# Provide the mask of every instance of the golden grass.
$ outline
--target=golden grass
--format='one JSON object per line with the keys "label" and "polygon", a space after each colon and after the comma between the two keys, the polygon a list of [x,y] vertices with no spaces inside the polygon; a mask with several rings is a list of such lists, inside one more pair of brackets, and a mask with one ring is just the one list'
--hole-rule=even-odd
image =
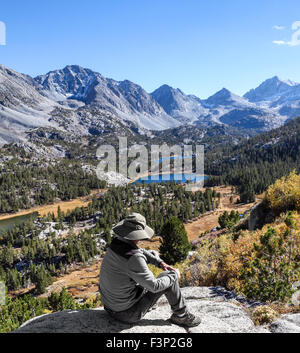
{"label": "golden grass", "polygon": [[38,212],[42,216],[46,216],[49,212],[54,213],[57,217],[57,209],[59,205],[61,211],[66,212],[69,210],[71,211],[77,207],[87,206],[91,200],[93,195],[95,195],[98,193],[103,193],[108,189],[98,189],[92,191],[89,195],[72,200],[68,201],[59,201],[52,204],[43,205],[34,207],[29,209],[19,211],[15,213],[6,214],[0,215],[0,220],[12,218],[18,216],[26,215],[34,212]]}
{"label": "golden grass", "polygon": [[[191,241],[197,238],[204,232],[209,231],[213,228],[219,226],[218,218],[225,210],[229,211],[233,210],[243,213],[252,207],[254,203],[244,204],[237,204],[235,203],[238,198],[238,194],[232,194],[231,190],[231,186],[220,186],[212,188],[217,192],[221,194],[220,202],[220,206],[216,211],[212,212],[202,215],[196,220],[190,223],[185,223],[185,228],[187,232],[189,240]],[[234,201],[230,204],[230,199],[231,195]]]}
{"label": "golden grass", "polygon": [[[200,216],[195,220],[191,222],[185,223],[185,229],[186,229],[189,241],[191,241],[197,238],[204,232],[209,231],[213,228],[219,226],[218,218],[225,210],[229,211],[234,210],[243,213],[248,210],[252,207],[254,203],[244,204],[237,204],[235,203],[238,198],[238,194],[232,194],[231,190],[231,186],[221,186],[212,188],[217,192],[221,194],[220,203],[220,207],[215,211],[210,212]],[[153,241],[143,241],[140,243],[140,247],[147,248],[158,251],[160,245],[158,236],[157,238],[153,238]],[[230,199],[231,195],[233,197],[233,201],[234,202],[230,203]],[[203,192],[206,191],[204,187]],[[259,197],[256,198],[259,199]]]}
{"label": "golden grass", "polygon": [[69,294],[76,298],[82,298],[86,299],[92,295],[97,294],[98,290],[99,274],[102,260],[100,260],[88,266],[83,266],[69,273],[57,278],[55,278],[53,284],[47,288],[47,292],[41,295],[40,297],[45,297],[49,295],[53,291],[58,292],[62,291],[63,286]]}

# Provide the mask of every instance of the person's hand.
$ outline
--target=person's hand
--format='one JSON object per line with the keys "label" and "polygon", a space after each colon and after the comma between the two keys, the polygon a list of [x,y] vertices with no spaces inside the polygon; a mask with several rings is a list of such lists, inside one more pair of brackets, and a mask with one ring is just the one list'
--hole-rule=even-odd
{"label": "person's hand", "polygon": [[179,281],[180,277],[180,271],[177,269],[169,265],[164,262],[161,262],[160,267],[165,271],[172,271],[176,272],[178,279]]}
{"label": "person's hand", "polygon": [[164,271],[175,271],[175,267],[174,269],[173,267],[169,265],[164,262],[162,262],[161,261],[160,266]]}

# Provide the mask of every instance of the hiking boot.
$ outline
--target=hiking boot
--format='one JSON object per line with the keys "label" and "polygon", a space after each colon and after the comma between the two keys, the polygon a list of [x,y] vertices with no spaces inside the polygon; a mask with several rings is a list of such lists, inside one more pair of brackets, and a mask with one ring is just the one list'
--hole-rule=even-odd
{"label": "hiking boot", "polygon": [[184,316],[181,317],[176,315],[177,314],[172,314],[170,321],[173,323],[181,326],[192,327],[198,326],[201,322],[201,318],[197,317],[191,313],[187,312]]}

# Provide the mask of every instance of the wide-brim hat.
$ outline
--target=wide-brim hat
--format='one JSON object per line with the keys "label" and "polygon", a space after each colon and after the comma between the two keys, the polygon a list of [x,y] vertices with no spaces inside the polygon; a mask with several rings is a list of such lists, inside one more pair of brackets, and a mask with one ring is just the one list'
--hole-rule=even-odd
{"label": "wide-brim hat", "polygon": [[146,225],[146,221],[145,217],[138,213],[132,213],[121,221],[114,227],[112,228],[113,232],[117,234],[118,236],[128,240],[142,240],[151,239],[154,233],[154,232],[150,227]]}

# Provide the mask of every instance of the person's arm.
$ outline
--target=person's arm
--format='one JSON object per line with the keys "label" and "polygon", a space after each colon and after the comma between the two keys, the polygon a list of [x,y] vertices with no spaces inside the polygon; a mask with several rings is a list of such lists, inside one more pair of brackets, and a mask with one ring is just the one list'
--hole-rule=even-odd
{"label": "person's arm", "polygon": [[154,293],[162,291],[169,287],[177,280],[177,276],[176,272],[169,272],[164,276],[159,277],[155,278],[153,274],[149,269],[146,262],[145,258],[141,255],[134,255],[129,259],[128,264],[128,273],[129,277],[133,279],[136,283],[150,291]]}
{"label": "person's arm", "polygon": [[158,252],[153,250],[147,250],[140,248],[141,251],[146,258],[147,263],[149,263],[156,266],[157,267],[161,267],[160,264],[164,262],[163,261],[160,257]]}
{"label": "person's arm", "polygon": [[160,257],[158,252],[154,250],[150,250],[140,249],[145,256],[147,260],[147,264],[148,263],[155,265],[157,267],[161,268],[165,271],[175,271],[176,269],[169,265],[164,262]]}

